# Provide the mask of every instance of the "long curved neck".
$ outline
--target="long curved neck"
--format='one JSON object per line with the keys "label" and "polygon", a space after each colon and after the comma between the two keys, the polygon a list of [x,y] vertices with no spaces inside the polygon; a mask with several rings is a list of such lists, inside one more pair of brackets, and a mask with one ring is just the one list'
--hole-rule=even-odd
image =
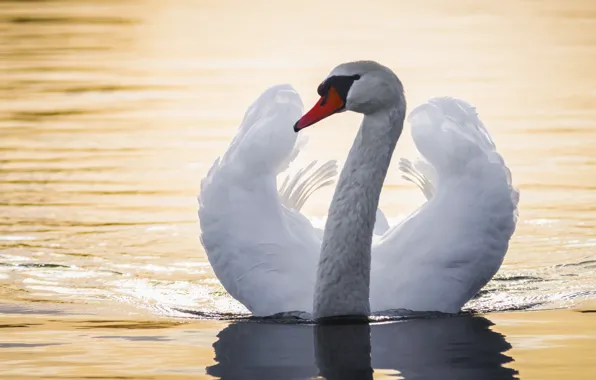
{"label": "long curved neck", "polygon": [[405,102],[402,100],[393,108],[365,116],[359,130],[339,179],[329,211],[324,234],[319,262],[314,296],[313,315],[316,319],[335,316],[368,316],[370,312],[369,294],[370,290],[371,249],[373,232],[380,194],[396,143],[402,131],[405,113]]}

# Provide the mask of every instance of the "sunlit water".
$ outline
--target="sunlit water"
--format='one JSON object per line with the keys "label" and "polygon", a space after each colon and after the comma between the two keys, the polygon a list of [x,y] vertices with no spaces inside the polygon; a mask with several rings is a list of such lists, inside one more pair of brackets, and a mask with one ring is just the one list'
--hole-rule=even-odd
{"label": "sunlit water", "polygon": [[[0,1],[0,314],[0,373],[8,376],[127,376],[133,378],[224,376],[231,378],[349,378],[346,368],[358,378],[397,376],[408,378],[511,378],[515,376],[539,378],[594,378],[596,371],[588,358],[596,356],[595,314],[565,310],[498,314],[508,310],[578,308],[596,298],[596,81],[596,3],[589,1],[504,1],[481,4],[475,1],[371,2],[297,2],[287,5],[261,0],[243,3],[228,1],[14,1]],[[216,315],[246,311],[226,294],[213,274],[197,237],[196,198],[201,178],[232,137],[247,105],[270,84],[293,83],[308,105],[315,100],[317,84],[336,63],[353,59],[375,59],[393,68],[405,84],[409,104],[414,105],[433,95],[455,95],[475,104],[512,171],[515,184],[521,189],[520,220],[501,272],[466,308],[489,314],[336,328],[206,320],[187,322],[193,315],[177,311],[188,309]],[[345,158],[359,118],[345,114],[310,130],[311,146],[297,161]],[[394,223],[424,202],[421,194],[400,177],[395,166],[386,180],[380,205]],[[320,223],[330,201],[331,189],[319,192],[306,206],[304,212]],[[413,156],[414,150],[407,131],[398,145],[396,155]]]}

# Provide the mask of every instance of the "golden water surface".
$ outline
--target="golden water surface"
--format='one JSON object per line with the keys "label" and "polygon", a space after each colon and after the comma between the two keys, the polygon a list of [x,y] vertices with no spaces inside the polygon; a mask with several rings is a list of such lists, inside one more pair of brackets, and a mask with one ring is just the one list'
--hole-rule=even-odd
{"label": "golden water surface", "polygon": [[[596,379],[596,273],[596,2],[585,0],[541,0],[484,2],[474,0],[350,1],[112,0],[93,1],[58,0],[36,1],[0,1],[0,376],[9,379],[116,377],[128,379],[223,378],[346,378],[341,368],[353,368],[358,378],[385,377],[453,379],[476,378]],[[334,65],[351,59],[374,59],[392,68],[403,81],[410,106],[436,95],[453,95],[473,102],[490,130],[521,191],[520,220],[501,272],[467,308],[481,312],[481,316],[408,321],[342,329],[197,319],[174,309],[183,307],[218,314],[245,310],[225,294],[212,272],[197,237],[196,200],[200,180],[231,139],[246,107],[268,86],[289,82],[301,93],[307,108],[316,98],[316,86]],[[359,122],[356,115],[341,115],[305,132],[310,136],[309,148],[297,161],[345,158]],[[396,167],[389,171],[380,205],[394,223],[423,203],[422,195],[401,178]],[[316,220],[325,215],[332,189],[324,189],[305,205],[305,213]],[[412,156],[415,152],[407,130],[395,151],[397,156]]]}

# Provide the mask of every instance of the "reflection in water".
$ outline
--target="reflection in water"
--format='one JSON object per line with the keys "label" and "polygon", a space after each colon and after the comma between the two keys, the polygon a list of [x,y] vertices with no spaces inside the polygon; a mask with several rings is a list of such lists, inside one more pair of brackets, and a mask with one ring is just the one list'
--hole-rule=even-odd
{"label": "reflection in water", "polygon": [[306,325],[245,322],[231,324],[219,333],[217,342],[213,345],[217,364],[206,369],[208,374],[225,379],[270,379],[306,378],[319,375],[329,379],[373,379],[373,372],[397,371],[406,379],[514,379],[517,372],[502,365],[513,360],[504,354],[511,346],[502,335],[491,330],[492,323],[485,318],[472,316],[459,316],[440,318],[411,320],[378,324]]}
{"label": "reflection in water", "polygon": [[371,325],[360,323],[358,324],[326,325],[318,325],[314,327],[314,349],[316,361],[316,366],[320,375],[327,379],[372,379],[373,370],[371,366]]}

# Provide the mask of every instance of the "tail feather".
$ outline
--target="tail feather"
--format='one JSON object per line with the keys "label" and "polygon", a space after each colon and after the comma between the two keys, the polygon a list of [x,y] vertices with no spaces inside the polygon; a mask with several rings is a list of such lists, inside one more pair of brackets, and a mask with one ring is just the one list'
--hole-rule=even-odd
{"label": "tail feather", "polygon": [[401,157],[399,164],[399,170],[403,172],[402,178],[415,184],[424,194],[427,200],[430,200],[433,196],[435,192],[435,186],[432,181],[434,168],[424,161],[420,160],[413,163],[409,160]]}
{"label": "tail feather", "polygon": [[313,161],[304,168],[300,169],[295,175],[287,175],[279,190],[280,197],[283,204],[287,207],[300,211],[304,204],[314,192],[322,188],[333,184],[338,173],[338,163],[334,160],[326,162],[314,170],[318,161]]}

